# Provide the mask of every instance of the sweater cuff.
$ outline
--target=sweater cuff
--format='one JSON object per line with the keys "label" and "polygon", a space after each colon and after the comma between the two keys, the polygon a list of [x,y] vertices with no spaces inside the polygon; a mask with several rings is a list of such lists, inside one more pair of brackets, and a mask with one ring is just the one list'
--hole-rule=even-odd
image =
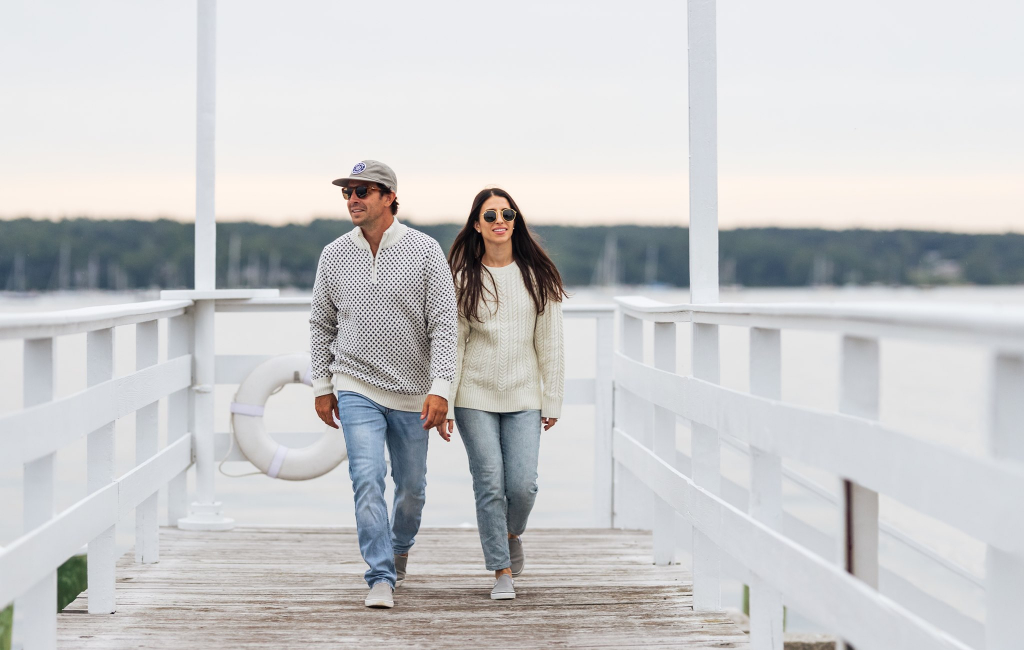
{"label": "sweater cuff", "polygon": [[428,394],[439,396],[449,402],[449,394],[451,386],[451,382],[448,381],[441,378],[435,378],[429,391]]}
{"label": "sweater cuff", "polygon": [[312,385],[315,397],[331,394],[334,392],[334,389],[332,377],[328,376],[328,377],[318,378],[312,379]]}
{"label": "sweater cuff", "polygon": [[542,395],[541,417],[548,418],[552,418],[559,419],[562,405],[561,400],[557,400],[553,398],[543,397]]}

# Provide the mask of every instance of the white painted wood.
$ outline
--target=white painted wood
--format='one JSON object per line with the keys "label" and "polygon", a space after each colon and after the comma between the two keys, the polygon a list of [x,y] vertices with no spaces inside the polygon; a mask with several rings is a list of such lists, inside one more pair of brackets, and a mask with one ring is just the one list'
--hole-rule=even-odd
{"label": "white painted wood", "polygon": [[[653,525],[654,513],[653,496],[649,489],[645,488],[642,481],[620,467],[616,467],[614,475],[615,496],[614,526],[623,528],[651,530]],[[635,437],[650,447],[652,442],[648,415],[652,408],[643,398],[643,392],[624,391],[616,395],[615,425],[629,431]],[[643,322],[625,315],[620,324],[620,347],[622,353],[641,364],[644,352]]]}
{"label": "white painted wood", "polygon": [[[114,526],[119,519],[128,514],[172,477],[187,468],[190,462],[191,439],[182,438],[116,481],[110,482],[47,522],[0,551],[0,602],[8,602],[30,588],[88,543],[99,538]],[[95,598],[93,583],[89,583],[90,606]],[[56,599],[48,603],[48,613],[53,616]]]}
{"label": "white painted wood", "polygon": [[172,443],[118,480],[118,519],[123,518],[155,496],[160,488],[175,476],[186,470],[191,465],[192,443],[190,437],[183,437]]}
{"label": "white painted wood", "polygon": [[[114,522],[88,542],[88,558],[89,614],[109,614],[115,612],[115,566],[116,560],[115,527]],[[115,448],[113,421],[88,434],[87,443],[87,489],[90,494],[98,492],[110,486],[114,479],[114,458]],[[87,385],[94,386],[109,382],[113,375],[113,329],[91,331],[87,335]],[[64,420],[77,420],[77,414],[72,414],[72,419],[65,413]]]}
{"label": "white painted wood", "polygon": [[[158,495],[154,493],[140,505],[136,511],[135,532],[135,549],[136,561],[140,563],[153,563],[159,561],[159,540]],[[141,465],[154,456],[159,450],[159,402],[155,401],[136,410],[136,466]],[[157,321],[136,324],[136,369],[141,370],[156,365],[158,361],[159,345],[159,330]]]}
{"label": "white painted wood", "polygon": [[266,300],[275,301],[279,299],[280,289],[182,289],[180,290],[164,290],[160,292],[161,299],[185,299],[193,301],[208,300],[235,302],[245,302],[249,300]]}
{"label": "white painted wood", "polygon": [[[308,312],[310,308],[310,296],[280,297],[265,297],[225,300],[221,297],[229,290],[219,290],[215,293],[183,291],[162,291],[161,298],[172,296],[186,296],[190,299],[217,299],[216,312],[266,313],[279,312]],[[563,304],[563,316],[567,319],[593,319],[610,318],[614,316],[616,308],[612,305],[589,304]],[[230,290],[233,296],[235,292],[261,292],[269,290]]]}
{"label": "white painted wood", "polygon": [[[882,566],[880,570],[880,592],[905,607],[911,612],[944,631],[975,647],[984,647],[984,625],[980,622]],[[828,561],[833,560],[837,546],[836,537],[828,535],[791,514],[783,512],[781,532],[808,551]],[[749,502],[747,489],[723,476],[721,498],[738,510],[747,510]],[[754,582],[756,577],[738,562],[723,555],[723,572],[736,580],[750,584]],[[689,474],[691,462],[689,456],[678,450],[674,466],[684,476]],[[964,568],[953,565],[947,560],[931,553],[928,558],[962,576]],[[903,536],[897,540],[903,543],[911,543]],[[831,503],[838,505],[838,498],[834,497]],[[784,467],[784,476],[788,476]]]}
{"label": "white painted wood", "polygon": [[[192,318],[190,312],[168,320],[168,359],[183,357],[188,358],[188,381],[185,388],[168,395],[168,415],[167,440],[169,445],[184,437],[191,439],[190,431],[192,392],[189,388],[192,384]],[[187,473],[183,471],[168,482],[167,493],[168,526],[176,526],[179,520],[187,515]]]}
{"label": "white painted wood", "polygon": [[633,297],[615,299],[624,313],[649,321],[662,322],[695,322],[709,324],[780,329],[836,332],[864,338],[896,338],[945,344],[969,344],[1016,352],[1024,351],[1024,308],[1003,306],[891,303],[867,303],[845,304],[807,303],[671,304]]}
{"label": "white painted wood", "polygon": [[[1024,599],[1024,553],[1020,548],[1009,549],[989,544],[986,559],[987,586],[986,649],[991,650],[1008,650],[1021,647],[1020,606]],[[993,362],[990,414],[989,453],[996,459],[1019,466],[1024,462],[1024,358],[1017,355],[997,354]],[[1021,509],[1021,500],[1024,491],[1004,495],[1018,513]]]}
{"label": "white painted wood", "polygon": [[718,177],[717,154],[717,60],[716,37],[716,0],[687,0],[689,135],[689,248],[691,301],[698,304],[718,302],[719,289],[718,284]]}
{"label": "white painted wood", "polygon": [[[721,610],[721,586],[720,553],[705,531],[695,525],[693,532],[693,570],[694,608],[700,610]],[[691,444],[692,474],[693,482],[714,494],[719,494],[721,475],[721,452],[718,430],[707,423],[691,420]],[[692,328],[691,341],[694,377],[716,384],[719,380],[719,334],[717,326],[694,324]]]}
{"label": "white painted wood", "polygon": [[0,315],[0,339],[37,339],[76,334],[175,316],[182,313],[192,302],[184,300],[153,301],[48,312],[29,312]]}
{"label": "white painted wood", "polygon": [[594,471],[594,508],[595,526],[611,528],[613,524],[614,500],[614,463],[612,455],[612,440],[614,396],[613,362],[614,354],[614,327],[613,312],[607,312],[596,316],[595,356]]}
{"label": "white painted wood", "polygon": [[[0,470],[43,457],[120,418],[131,414],[142,407],[189,385],[191,358],[182,356],[125,376],[95,384],[76,394],[29,408],[0,418],[0,449],[4,449],[4,455],[0,457]],[[75,413],[75,418],[68,418],[67,413]]]}
{"label": "white painted wood", "polygon": [[[751,488],[749,502],[750,516],[773,530],[783,531],[782,463],[779,456],[751,446]],[[781,594],[771,584],[755,574],[750,585],[750,623],[751,645],[754,650],[783,650],[783,605]],[[756,328],[750,328],[750,390],[752,394],[775,400],[781,399],[781,335],[779,330]]]}
{"label": "white painted wood", "polygon": [[[91,494],[55,517],[46,524],[19,538],[13,543],[0,551],[0,602],[9,602],[38,582],[46,575],[80,550],[84,544],[95,538],[116,523],[117,507],[117,484],[111,483],[104,488]],[[54,601],[51,611],[56,610]],[[90,582],[90,596],[93,587]]]}
{"label": "white painted wood", "polygon": [[[55,569],[47,573],[18,600],[15,607],[19,614],[21,640],[27,648],[56,648],[56,621],[54,604],[57,598],[57,578]],[[55,454],[51,453],[25,464],[23,476],[24,532],[28,533],[47,523],[55,515],[54,478]],[[54,350],[52,338],[24,340],[23,369],[23,404],[26,409],[52,400],[54,391]],[[47,435],[44,430],[35,435]],[[0,599],[0,605],[8,601]]]}
{"label": "white painted wood", "polygon": [[196,162],[196,212],[194,233],[195,241],[195,289],[208,291],[216,288],[215,142],[216,100],[216,0],[197,0],[197,57]]}
{"label": "white painted wood", "polygon": [[702,530],[712,544],[779,589],[786,601],[824,627],[835,630],[862,650],[890,650],[895,647],[922,650],[934,648],[968,650],[967,646],[910,613],[900,605],[883,596],[833,563],[803,548],[777,531],[767,527],[693,482],[626,433],[616,429],[614,436],[614,451],[617,461],[634,473],[680,512],[686,513],[696,527]]}
{"label": "white painted wood", "polygon": [[[675,563],[675,512],[671,505],[655,495],[655,518],[653,524],[653,550],[655,565],[667,565]],[[653,418],[654,437],[653,442],[653,451],[667,462],[674,462],[676,451],[676,415],[663,407],[654,407]],[[667,372],[676,372],[676,328],[674,323],[656,323],[654,327],[654,367]]]}
{"label": "white painted wood", "polygon": [[862,418],[796,406],[738,392],[691,377],[683,377],[652,368],[617,354],[615,358],[616,387],[626,390],[645,391],[646,398],[691,421],[705,424],[765,451],[847,477],[868,488],[894,498],[915,509],[958,528],[983,541],[1019,553],[1024,551],[1024,512],[1006,502],[1007,495],[1024,494],[1024,469],[1018,464],[1008,464],[974,456],[916,438]]}
{"label": "white painted wood", "polygon": [[[840,528],[843,532],[839,557],[846,570],[876,589],[878,585],[879,494],[844,476],[843,493],[843,506],[840,512]],[[868,420],[877,420],[879,415],[880,354],[878,340],[847,336],[842,338],[839,411]]]}
{"label": "white painted wood", "polygon": [[193,314],[194,322],[194,375],[195,379],[192,414],[193,448],[195,463],[196,500],[190,505],[189,515],[178,520],[179,528],[190,530],[228,530],[234,526],[233,520],[222,515],[222,505],[215,497],[215,476],[217,460],[215,456],[214,408],[215,360],[215,306],[213,300],[199,300],[195,305]]}

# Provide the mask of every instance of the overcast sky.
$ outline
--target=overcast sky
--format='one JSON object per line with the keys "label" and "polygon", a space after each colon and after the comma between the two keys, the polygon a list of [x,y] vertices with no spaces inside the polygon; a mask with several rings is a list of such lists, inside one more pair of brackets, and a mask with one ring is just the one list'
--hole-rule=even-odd
{"label": "overcast sky", "polygon": [[[474,193],[487,184],[504,186],[534,221],[550,223],[687,223],[686,3],[682,0],[461,2],[297,0],[221,0],[218,4],[218,216],[279,222],[345,214],[342,199],[330,181],[364,157],[386,161],[397,171],[403,216],[423,222],[464,219]],[[731,0],[718,3],[720,210],[721,227],[758,225],[937,229],[965,231],[1024,231],[1024,7],[1020,0],[912,1]],[[194,212],[195,2],[3,0],[0,11],[0,216],[123,216],[191,218]]]}

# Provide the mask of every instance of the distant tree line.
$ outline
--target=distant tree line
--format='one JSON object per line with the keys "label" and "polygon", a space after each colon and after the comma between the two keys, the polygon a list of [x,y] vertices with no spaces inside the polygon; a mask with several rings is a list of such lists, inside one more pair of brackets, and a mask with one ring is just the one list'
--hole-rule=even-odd
{"label": "distant tree line", "polygon": [[[979,235],[899,230],[895,231],[753,228],[720,232],[721,283],[754,287],[855,284],[914,285],[931,284],[1024,284],[1024,234]],[[0,221],[0,290],[27,291],[98,289],[180,288],[193,286],[193,224],[174,221],[68,219],[59,221],[23,219]],[[625,226],[533,226],[570,286],[597,284],[643,284],[688,285],[688,231],[685,227]],[[275,226],[249,222],[218,223],[217,262],[219,287],[311,287],[320,252],[325,245],[352,228],[347,220],[317,219],[310,223]],[[458,224],[414,225],[439,241],[446,252],[459,228]]]}

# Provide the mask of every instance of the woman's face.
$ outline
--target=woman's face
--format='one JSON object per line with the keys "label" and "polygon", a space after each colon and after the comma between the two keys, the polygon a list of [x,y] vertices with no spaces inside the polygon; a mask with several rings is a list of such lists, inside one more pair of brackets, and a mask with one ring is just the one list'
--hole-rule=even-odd
{"label": "woman's face", "polygon": [[[514,230],[514,221],[506,223],[501,214],[503,209],[511,207],[507,199],[500,196],[490,196],[482,205],[477,215],[474,225],[475,229],[480,232],[485,242],[496,245],[500,245],[510,241]],[[483,219],[484,212],[492,209],[497,212],[497,219],[493,222],[488,222]]]}

